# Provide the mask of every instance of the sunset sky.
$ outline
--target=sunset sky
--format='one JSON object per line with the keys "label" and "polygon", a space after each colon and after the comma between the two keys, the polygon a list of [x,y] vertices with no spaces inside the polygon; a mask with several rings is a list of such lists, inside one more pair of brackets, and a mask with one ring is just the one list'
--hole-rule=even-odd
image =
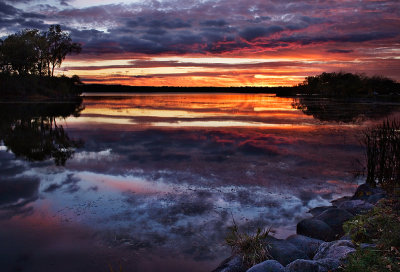
{"label": "sunset sky", "polygon": [[67,75],[77,74],[87,83],[115,83],[129,85],[182,86],[261,86],[294,85],[302,81],[305,76],[318,74],[324,71],[345,71],[388,76],[400,82],[400,4],[398,0],[360,0],[356,1],[338,0],[300,0],[296,1],[278,0],[197,0],[123,1],[101,0],[95,1],[57,0],[0,0],[0,38],[25,28],[37,28],[45,31],[52,24],[60,24],[64,30],[69,30],[73,41],[82,43],[83,50],[80,55],[67,57],[59,73]]}

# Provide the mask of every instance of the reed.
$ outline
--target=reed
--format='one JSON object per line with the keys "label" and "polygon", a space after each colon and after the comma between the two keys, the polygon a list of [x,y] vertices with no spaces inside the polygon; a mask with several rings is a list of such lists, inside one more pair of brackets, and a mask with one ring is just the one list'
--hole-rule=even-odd
{"label": "reed", "polygon": [[384,189],[390,193],[396,188],[400,187],[400,121],[394,119],[392,120],[388,119],[376,127],[365,130],[363,134],[363,142],[366,148],[365,151],[367,167],[367,176],[366,183],[374,187],[378,184],[381,185]]}

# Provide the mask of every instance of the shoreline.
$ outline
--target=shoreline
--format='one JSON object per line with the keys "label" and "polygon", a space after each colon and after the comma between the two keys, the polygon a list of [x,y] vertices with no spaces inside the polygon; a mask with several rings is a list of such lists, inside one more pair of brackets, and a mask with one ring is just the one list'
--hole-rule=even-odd
{"label": "shoreline", "polygon": [[375,207],[379,200],[387,198],[386,192],[380,188],[373,188],[364,183],[358,186],[353,196],[346,196],[332,200],[330,206],[320,206],[313,208],[308,211],[313,217],[303,219],[297,223],[296,229],[296,233],[289,236],[285,239],[278,239],[272,236],[265,238],[269,247],[271,258],[263,262],[248,268],[244,266],[242,258],[238,255],[233,255],[226,259],[215,269],[211,272],[265,272],[263,271],[286,272],[327,271],[338,271],[339,267],[343,264],[348,255],[356,251],[355,246],[350,237],[346,236],[343,227],[344,222],[352,219],[356,216],[364,214],[371,210]]}

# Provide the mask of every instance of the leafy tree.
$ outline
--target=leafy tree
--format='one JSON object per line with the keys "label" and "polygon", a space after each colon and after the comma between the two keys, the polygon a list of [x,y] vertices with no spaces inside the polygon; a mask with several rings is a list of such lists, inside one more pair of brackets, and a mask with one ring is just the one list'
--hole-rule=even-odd
{"label": "leafy tree", "polygon": [[[52,25],[49,29],[45,34],[48,44],[48,50],[49,56],[47,60],[48,62],[48,74],[51,74],[51,76],[54,76],[54,70],[56,66],[60,67],[67,54],[72,53],[81,53],[81,45],[77,43],[73,43],[69,33],[62,31],[60,25]],[[50,70],[50,64],[51,66],[51,73]]]}
{"label": "leafy tree", "polygon": [[39,35],[39,30],[24,30],[13,35],[8,36],[2,43],[1,48],[1,53],[3,61],[3,66],[6,71],[15,71],[21,75],[25,75],[30,73],[34,74],[36,71],[36,66],[38,59],[38,49],[36,45],[36,41]]}
{"label": "leafy tree", "polygon": [[73,42],[68,32],[63,31],[59,25],[52,25],[47,32],[42,33],[35,29],[27,29],[11,35],[7,37],[4,41],[0,40],[0,68],[3,73],[14,73],[20,75],[25,75],[30,74],[42,76],[46,74],[49,76],[54,76],[54,71],[55,67],[60,67],[67,54],[74,53],[79,53],[81,50],[81,45]]}

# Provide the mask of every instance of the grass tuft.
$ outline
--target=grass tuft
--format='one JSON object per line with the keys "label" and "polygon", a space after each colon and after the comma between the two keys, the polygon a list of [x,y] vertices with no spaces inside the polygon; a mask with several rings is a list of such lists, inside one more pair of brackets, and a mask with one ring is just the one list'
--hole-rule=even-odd
{"label": "grass tuft", "polygon": [[251,234],[243,232],[240,232],[238,227],[235,221],[233,219],[233,226],[229,228],[230,232],[224,241],[231,247],[233,255],[239,255],[242,257],[243,263],[246,267],[251,267],[255,265],[271,258],[269,251],[269,247],[268,243],[266,239],[270,231],[270,228],[264,229],[258,228],[255,234]]}

